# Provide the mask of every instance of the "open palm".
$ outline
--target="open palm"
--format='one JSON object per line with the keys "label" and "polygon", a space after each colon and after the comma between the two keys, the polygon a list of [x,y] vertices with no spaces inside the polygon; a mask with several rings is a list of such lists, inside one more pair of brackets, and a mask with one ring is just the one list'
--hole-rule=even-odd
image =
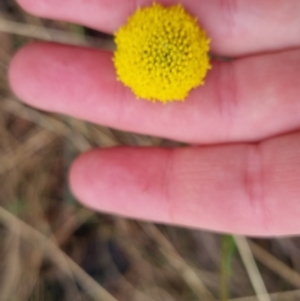
{"label": "open palm", "polygon": [[[154,148],[129,148],[97,149],[81,155],[74,163],[70,173],[70,185],[75,195],[86,205],[100,211],[141,219],[220,231],[252,235],[280,235],[300,233],[300,131],[300,81],[300,0],[295,0],[181,0],[186,9],[196,15],[212,41],[212,53],[236,58],[229,62],[212,62],[213,67],[207,76],[205,85],[192,91],[186,101],[164,105],[136,99],[130,90],[117,81],[112,62],[112,54],[103,51],[44,43],[34,43],[20,50],[11,62],[9,77],[12,88],[21,99],[31,105],[44,110],[66,114],[118,129],[160,136],[190,143],[197,146],[174,149]],[[151,4],[151,0],[92,0],[88,1],[70,0],[18,0],[21,6],[29,12],[44,17],[74,22],[107,32],[115,32],[138,7]],[[165,0],[159,2],[169,5],[178,1]]]}

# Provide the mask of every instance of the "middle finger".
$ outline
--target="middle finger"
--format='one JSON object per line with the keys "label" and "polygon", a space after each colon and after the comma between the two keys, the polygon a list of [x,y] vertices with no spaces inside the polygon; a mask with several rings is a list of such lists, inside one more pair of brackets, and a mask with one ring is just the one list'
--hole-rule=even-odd
{"label": "middle finger", "polygon": [[295,50],[240,59],[230,62],[214,62],[204,85],[192,91],[184,103],[176,102],[165,105],[136,99],[130,90],[117,81],[110,53],[94,50],[49,44],[37,43],[26,47],[18,53],[11,63],[10,80],[13,88],[19,97],[29,104],[45,110],[71,115],[89,121],[124,130],[160,136],[192,143],[211,143],[258,140],[277,134],[294,130],[300,126],[300,87],[299,83],[300,51]]}

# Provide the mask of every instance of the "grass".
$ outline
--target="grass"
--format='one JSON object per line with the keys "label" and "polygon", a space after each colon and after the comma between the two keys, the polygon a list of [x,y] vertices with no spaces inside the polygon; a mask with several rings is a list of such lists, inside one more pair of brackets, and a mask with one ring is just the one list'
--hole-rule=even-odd
{"label": "grass", "polygon": [[94,32],[92,37],[91,31],[76,25],[44,20],[27,15],[12,2],[8,2],[10,7],[0,4],[0,179],[1,187],[0,206],[0,301],[7,301],[70,301],[80,300],[159,301],[233,300],[237,301],[276,300],[285,301],[300,300],[300,237],[252,240],[241,237],[224,236],[203,231],[138,222],[94,212],[80,206],[68,190],[66,175],[72,160],[80,153],[93,147],[107,147],[118,145],[149,146],[154,145],[175,146],[179,143],[162,139],[122,132],[84,122],[71,118],[38,111],[19,102],[10,91],[7,81],[7,67],[12,54],[21,46],[35,39],[54,41],[78,45],[88,45],[113,50],[113,44],[110,39]]}

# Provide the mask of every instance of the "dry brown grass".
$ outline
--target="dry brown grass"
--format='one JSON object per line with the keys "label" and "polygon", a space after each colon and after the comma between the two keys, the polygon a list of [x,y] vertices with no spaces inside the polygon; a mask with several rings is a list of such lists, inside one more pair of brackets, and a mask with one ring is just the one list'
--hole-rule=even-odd
{"label": "dry brown grass", "polygon": [[92,147],[108,147],[116,145],[160,145],[177,146],[176,142],[145,136],[121,132],[69,118],[32,109],[17,101],[10,91],[7,81],[7,68],[11,55],[18,48],[32,39],[41,39],[71,44],[90,45],[112,49],[113,45],[110,41],[92,38],[81,34],[82,28],[60,22],[46,21],[25,14],[11,2],[10,11],[0,3],[0,181],[1,185],[0,204],[0,301],[106,300],[135,301],[225,300],[248,301],[276,300],[285,301],[300,300],[300,241],[297,237],[281,239],[247,240],[242,237],[231,237],[200,231],[137,222],[93,212],[78,205],[68,190],[66,177],[68,169],[75,156]]}

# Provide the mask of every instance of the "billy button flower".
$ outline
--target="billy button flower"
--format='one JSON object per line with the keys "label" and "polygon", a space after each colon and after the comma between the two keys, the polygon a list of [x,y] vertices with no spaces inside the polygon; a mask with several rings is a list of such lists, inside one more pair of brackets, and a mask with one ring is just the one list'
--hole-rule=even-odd
{"label": "billy button flower", "polygon": [[191,89],[203,84],[207,70],[211,68],[208,54],[210,42],[205,33],[199,26],[196,19],[189,15],[180,4],[168,7],[163,7],[162,5],[154,3],[153,5],[145,8],[139,9],[128,19],[128,22],[115,33],[115,40],[117,48],[113,59],[118,79],[126,86],[130,87],[137,97],[153,101],[160,101],[164,103],[172,101],[183,101],[186,97]]}

